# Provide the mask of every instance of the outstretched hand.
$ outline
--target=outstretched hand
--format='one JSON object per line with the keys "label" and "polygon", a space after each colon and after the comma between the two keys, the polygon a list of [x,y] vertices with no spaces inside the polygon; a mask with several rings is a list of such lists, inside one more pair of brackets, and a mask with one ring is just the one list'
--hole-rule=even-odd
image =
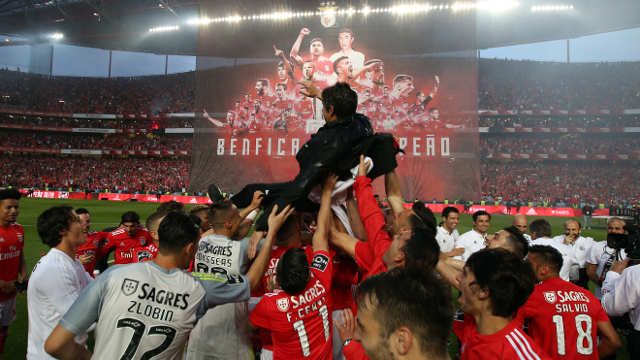
{"label": "outstretched hand", "polygon": [[338,180],[338,176],[336,174],[330,173],[325,180],[322,187],[322,191],[325,192],[332,192],[335,185]]}
{"label": "outstretched hand", "polygon": [[353,339],[356,327],[356,322],[352,310],[347,308],[340,312],[340,318],[338,322],[336,327],[338,331],[340,338],[343,343],[347,340]]}
{"label": "outstretched hand", "polygon": [[279,230],[286,220],[295,210],[291,205],[288,205],[278,213],[278,205],[274,205],[274,206],[268,218],[268,226],[270,231],[273,231],[274,235]]}
{"label": "outstretched hand", "polygon": [[360,160],[358,168],[358,177],[361,176],[366,176],[367,174],[367,172],[371,165],[372,164],[368,161],[365,162],[364,155],[360,155]]}
{"label": "outstretched hand", "polygon": [[297,83],[301,85],[305,88],[300,90],[300,93],[308,97],[317,98],[321,99],[321,90],[316,86],[315,86],[311,80],[302,80]]}

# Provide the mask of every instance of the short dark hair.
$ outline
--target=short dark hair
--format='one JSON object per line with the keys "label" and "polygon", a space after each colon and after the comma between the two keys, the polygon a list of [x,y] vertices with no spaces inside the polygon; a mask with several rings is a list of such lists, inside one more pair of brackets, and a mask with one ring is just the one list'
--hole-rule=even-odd
{"label": "short dark hair", "polygon": [[299,248],[294,247],[286,251],[281,257],[278,263],[276,271],[276,275],[278,283],[285,292],[290,295],[296,295],[303,291],[306,287],[310,276],[309,267],[305,251]]}
{"label": "short dark hair", "polygon": [[284,69],[284,63],[282,60],[277,63],[277,67],[283,67]]}
{"label": "short dark hair", "polygon": [[554,272],[559,273],[562,267],[563,263],[563,259],[562,255],[558,250],[551,246],[545,245],[534,245],[529,248],[529,254],[535,254],[539,256],[540,260],[544,263],[548,265],[552,268]]}
{"label": "short dark hair", "polygon": [[138,224],[140,223],[140,219],[139,214],[134,211],[129,211],[124,213],[121,217],[121,224],[123,224],[126,222],[130,222]]}
{"label": "short dark hair", "polygon": [[439,356],[445,356],[448,352],[447,342],[452,328],[453,314],[453,308],[451,304],[451,293],[448,287],[431,272],[418,268],[398,268],[367,278],[358,286],[356,296],[359,308],[371,308],[380,324],[381,334],[382,339],[388,339],[391,334],[400,327],[408,327],[417,339],[422,352]]}
{"label": "short dark hair", "polygon": [[513,248],[515,252],[520,258],[524,258],[527,254],[529,250],[529,244],[527,240],[519,229],[514,226],[510,226],[502,229],[509,234],[507,238],[511,247]]}
{"label": "short dark hair", "polygon": [[43,243],[51,248],[55,247],[61,242],[62,236],[60,232],[69,229],[70,223],[76,219],[72,212],[73,208],[69,206],[55,206],[46,210],[37,217],[37,231]]}
{"label": "short dark hair", "polygon": [[20,199],[22,195],[21,194],[18,190],[12,188],[8,189],[0,190],[0,201],[7,199],[11,199],[18,200]]}
{"label": "short dark hair", "polygon": [[90,214],[88,210],[85,208],[78,208],[75,210],[76,214],[80,215],[83,214]]}
{"label": "short dark hair", "polygon": [[319,37],[315,37],[317,38],[314,38],[310,40],[310,44],[311,44],[315,42],[319,42],[323,44],[324,45],[323,43],[323,39]]}
{"label": "short dark hair", "polygon": [[288,242],[290,238],[294,236],[300,232],[301,217],[297,214],[292,214],[294,215],[288,217],[283,224],[279,230],[277,234],[276,243],[281,244]]}
{"label": "short dark hair", "polygon": [[412,230],[411,236],[406,242],[402,249],[405,256],[405,266],[416,267],[422,268],[425,271],[432,271],[437,264],[440,254],[440,248],[438,243],[435,238],[435,233],[430,229],[423,227],[414,227]]}
{"label": "short dark hair", "polygon": [[207,213],[210,209],[210,207],[209,205],[199,204],[201,205],[196,205],[190,208],[192,209],[189,210],[189,214],[196,214],[202,211],[207,211]]}
{"label": "short dark hair", "polygon": [[184,249],[184,247],[190,243],[194,243],[200,238],[200,232],[199,228],[188,215],[182,212],[173,211],[167,214],[160,224],[158,229],[159,243],[159,251],[166,254],[173,254],[178,253]]}
{"label": "short dark hair", "polygon": [[459,215],[459,211],[456,207],[450,206],[446,206],[442,211],[442,217],[444,218],[448,218],[448,215],[451,213],[458,213]]}
{"label": "short dark hair", "polygon": [[145,227],[146,227],[148,231],[155,227],[157,228],[159,226],[158,222],[167,214],[164,212],[157,211],[152,214],[148,216],[145,223]]}
{"label": "short dark hair", "polygon": [[338,34],[342,33],[346,33],[350,34],[353,38],[354,36],[354,35],[353,31],[349,28],[341,28],[338,32]]}
{"label": "short dark hair", "polygon": [[481,250],[471,255],[464,266],[475,275],[476,281],[479,287],[488,291],[493,315],[507,318],[512,316],[527,300],[529,296],[533,291],[536,279],[531,267],[516,255],[502,248]]}
{"label": "short dark hair", "polygon": [[208,218],[211,225],[214,229],[220,229],[223,224],[228,221],[232,213],[233,207],[234,205],[232,201],[227,199],[220,202],[211,205],[209,211]]}
{"label": "short dark hair", "polygon": [[283,83],[276,83],[276,88],[281,87],[285,90],[286,90],[286,85]]}
{"label": "short dark hair", "polygon": [[543,219],[537,219],[530,223],[529,228],[531,234],[535,233],[539,236],[550,237],[552,232],[550,223],[547,220]]}
{"label": "short dark hair", "polygon": [[476,222],[478,217],[484,215],[489,217],[489,221],[491,219],[491,215],[487,212],[483,210],[478,210],[480,211],[476,211],[472,216],[473,222]]}
{"label": "short dark hair", "polygon": [[328,109],[329,107],[333,106],[334,112],[339,118],[344,118],[351,117],[355,114],[357,107],[357,95],[347,83],[341,83],[339,82],[332,86],[325,88],[322,92],[322,98],[323,106]]}
{"label": "short dark hair", "polygon": [[432,211],[421,202],[413,202],[412,209],[413,213],[410,217],[411,225],[413,229],[419,227],[428,230],[433,233],[434,238],[436,233],[437,222],[434,215]]}
{"label": "short dark hair", "polygon": [[166,213],[173,211],[184,211],[184,204],[181,203],[174,200],[172,200],[161,203],[157,210],[158,211]]}

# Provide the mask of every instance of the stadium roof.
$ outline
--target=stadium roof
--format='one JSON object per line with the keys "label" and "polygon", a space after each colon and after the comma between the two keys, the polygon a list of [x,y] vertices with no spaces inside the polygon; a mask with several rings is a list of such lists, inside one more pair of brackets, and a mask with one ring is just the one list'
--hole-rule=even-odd
{"label": "stadium roof", "polygon": [[[282,22],[276,26],[268,21],[211,24],[220,37],[234,36],[234,42],[221,43],[206,52],[198,51],[198,37],[197,26],[186,26],[187,20],[199,17],[201,6],[210,16],[250,15],[284,11],[314,11],[320,6],[320,1],[282,0],[216,0],[206,1],[184,0],[0,0],[0,33],[24,40],[0,42],[0,46],[50,41],[51,33],[65,34],[62,43],[107,49],[151,52],[163,54],[208,55],[235,57],[254,56],[252,48],[258,43],[280,37],[290,39],[292,31],[308,24],[309,20],[294,18]],[[422,53],[479,49],[548,40],[566,39],[597,33],[636,27],[640,26],[640,1],[630,0],[603,1],[599,0],[571,0],[543,1],[521,0],[516,8],[502,12],[462,11],[432,12],[417,15],[377,14],[366,19],[373,36],[399,26],[402,21],[403,40],[414,43],[411,49]],[[339,8],[388,7],[403,3],[398,1],[368,0],[339,0],[334,3]],[[560,11],[532,12],[532,5],[574,4],[575,10],[565,13]],[[156,34],[148,33],[151,27],[180,24],[180,30]],[[400,55],[408,47],[389,41],[388,49]],[[510,1],[481,0],[486,4],[498,6]],[[356,26],[363,17],[354,16],[346,25]],[[434,1],[430,4],[454,4],[454,1]],[[472,41],[468,35],[469,29],[477,29]],[[249,32],[252,36],[237,36]]]}

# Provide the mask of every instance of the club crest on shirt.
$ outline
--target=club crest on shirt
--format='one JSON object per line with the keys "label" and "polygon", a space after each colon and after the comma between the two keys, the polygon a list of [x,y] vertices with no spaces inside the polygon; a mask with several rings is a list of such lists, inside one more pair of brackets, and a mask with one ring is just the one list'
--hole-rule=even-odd
{"label": "club crest on shirt", "polygon": [[140,242],[140,246],[144,246],[146,242],[146,241],[145,237],[142,236],[139,238]]}
{"label": "club crest on shirt", "polygon": [[290,306],[289,301],[290,300],[286,297],[285,297],[277,300],[276,302],[278,310],[282,312],[286,312],[288,311]]}
{"label": "club crest on shirt", "polygon": [[122,285],[121,289],[124,295],[128,296],[134,294],[137,290],[139,282],[140,281],[125,278],[122,284]]}
{"label": "club crest on shirt", "polygon": [[555,292],[544,292],[543,294],[545,299],[548,303],[553,304],[557,301]]}
{"label": "club crest on shirt", "polygon": [[23,235],[21,234],[17,234],[17,237],[19,242],[23,242]]}

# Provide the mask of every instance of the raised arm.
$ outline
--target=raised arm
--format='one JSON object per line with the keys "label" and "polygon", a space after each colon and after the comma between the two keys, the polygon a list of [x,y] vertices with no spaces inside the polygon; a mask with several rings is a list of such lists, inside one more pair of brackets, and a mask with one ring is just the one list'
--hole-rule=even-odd
{"label": "raised arm", "polygon": [[252,201],[248,207],[240,211],[240,216],[243,220],[239,226],[236,236],[237,239],[241,239],[247,236],[250,230],[254,220],[256,216],[248,217],[253,211],[259,208],[264,197],[264,193],[261,191],[255,191],[253,195]]}
{"label": "raised arm", "polygon": [[278,214],[278,207],[276,204],[268,217],[268,225],[269,227],[266,238],[257,256],[246,275],[250,282],[252,290],[256,288],[260,283],[262,277],[266,269],[267,264],[270,257],[272,247],[278,232],[285,220],[294,212],[294,208],[288,205],[281,211]]}
{"label": "raised arm", "polygon": [[338,178],[336,174],[329,174],[325,180],[322,186],[321,204],[317,221],[318,225],[312,239],[313,250],[316,251],[322,250],[327,251],[329,250],[329,235],[331,223],[331,195],[335,184]]}
{"label": "raised arm", "polygon": [[290,57],[294,60],[299,64],[302,65],[303,61],[302,57],[299,54],[300,48],[302,41],[305,36],[310,34],[310,30],[306,28],[302,28],[299,34],[294,43],[290,52]]}
{"label": "raised arm", "polygon": [[399,179],[397,175],[394,170],[385,175],[385,190],[389,204],[393,212],[396,217],[405,210],[404,207],[404,201],[401,188]]}

